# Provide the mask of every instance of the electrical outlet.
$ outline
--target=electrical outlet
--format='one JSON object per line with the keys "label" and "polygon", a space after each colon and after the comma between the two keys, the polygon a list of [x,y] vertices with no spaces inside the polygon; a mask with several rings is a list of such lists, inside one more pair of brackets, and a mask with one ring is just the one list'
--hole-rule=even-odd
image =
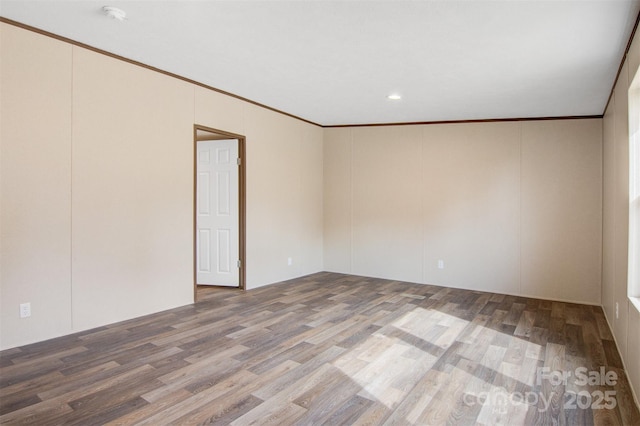
{"label": "electrical outlet", "polygon": [[20,318],[26,318],[31,316],[31,307],[29,302],[25,303],[23,303],[19,305],[19,310]]}
{"label": "electrical outlet", "polygon": [[618,302],[616,302],[615,307],[615,313],[616,319],[619,319],[619,306]]}
{"label": "electrical outlet", "polygon": [[438,260],[438,269],[444,269],[444,261],[442,260]]}
{"label": "electrical outlet", "polygon": [[292,257],[288,257],[287,262],[288,266],[291,266],[293,264],[293,260]]}

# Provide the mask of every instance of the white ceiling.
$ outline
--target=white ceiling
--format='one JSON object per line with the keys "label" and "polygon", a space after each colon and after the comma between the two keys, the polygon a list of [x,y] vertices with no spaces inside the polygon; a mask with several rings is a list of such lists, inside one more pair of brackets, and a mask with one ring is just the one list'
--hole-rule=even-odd
{"label": "white ceiling", "polygon": [[[0,0],[0,16],[48,31],[179,75],[323,125],[588,115],[602,115],[627,43],[640,9],[640,0],[519,0],[325,1],[315,0],[209,1],[94,0],[70,1]],[[128,19],[122,22],[106,18],[100,10],[106,4],[126,11]],[[394,91],[403,95],[402,101],[389,101],[386,96]]]}

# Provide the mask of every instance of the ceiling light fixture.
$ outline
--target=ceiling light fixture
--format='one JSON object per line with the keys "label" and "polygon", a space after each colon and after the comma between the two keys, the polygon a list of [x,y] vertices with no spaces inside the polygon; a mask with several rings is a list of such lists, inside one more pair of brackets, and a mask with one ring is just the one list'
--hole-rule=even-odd
{"label": "ceiling light fixture", "polygon": [[119,21],[124,21],[126,18],[126,12],[118,8],[110,6],[104,6],[102,9],[103,13],[108,17]]}
{"label": "ceiling light fixture", "polygon": [[386,97],[390,100],[400,100],[402,98],[400,94],[399,94],[394,93],[389,95]]}

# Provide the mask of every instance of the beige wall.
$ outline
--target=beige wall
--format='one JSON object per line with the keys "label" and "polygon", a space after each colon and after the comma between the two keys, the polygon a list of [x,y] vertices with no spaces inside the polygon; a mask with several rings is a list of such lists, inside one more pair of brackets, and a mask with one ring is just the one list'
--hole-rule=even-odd
{"label": "beige wall", "polygon": [[[603,255],[602,302],[607,319],[612,329],[618,347],[620,351],[631,383],[635,393],[637,404],[640,393],[640,313],[627,297],[629,198],[629,150],[628,117],[628,90],[640,64],[640,37],[637,32],[614,90],[614,94],[606,110],[603,122],[604,181],[603,188]],[[618,307],[618,316],[616,316],[616,303]]]}
{"label": "beige wall", "polygon": [[[601,252],[602,119],[429,125],[326,129],[324,151],[325,270],[558,300],[600,304]],[[444,269],[438,269],[438,260],[444,260]]]}
{"label": "beige wall", "polygon": [[522,122],[520,251],[521,259],[520,280],[523,294],[535,297],[600,304],[601,299],[602,165],[602,139],[601,120]]}
{"label": "beige wall", "polygon": [[[0,182],[1,300],[0,349],[9,348],[186,304],[193,302],[193,124],[198,124],[247,136],[247,289],[322,270],[322,128],[168,76],[2,23],[0,27],[1,47],[1,160]],[[31,301],[32,317],[19,319],[18,305]],[[287,266],[287,257],[293,257],[293,265]]]}
{"label": "beige wall", "polygon": [[[247,230],[249,243],[247,249],[247,278],[251,288],[322,270],[322,129],[299,122],[292,123],[288,117],[249,104],[245,110],[246,134],[254,142],[248,147],[247,160],[247,192],[249,199],[247,215]],[[292,257],[292,265],[288,266],[288,257]]]}
{"label": "beige wall", "polygon": [[73,327],[78,331],[192,302],[192,239],[190,233],[192,218],[191,170],[192,162],[193,88],[187,83],[90,51],[73,47],[72,185],[72,279]]}
{"label": "beige wall", "polygon": [[[0,83],[0,115],[1,119],[0,142],[1,161],[0,166],[0,245],[0,336],[3,347],[39,340],[67,333],[71,328],[71,163],[72,47],[63,43],[2,25],[0,35],[1,56]],[[19,303],[31,302],[33,317],[19,319]]]}

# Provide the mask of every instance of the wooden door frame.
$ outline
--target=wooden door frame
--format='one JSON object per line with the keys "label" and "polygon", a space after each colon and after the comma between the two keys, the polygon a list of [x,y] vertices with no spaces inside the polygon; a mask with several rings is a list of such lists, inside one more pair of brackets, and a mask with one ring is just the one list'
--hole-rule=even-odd
{"label": "wooden door frame", "polygon": [[240,162],[238,169],[238,175],[239,231],[239,258],[240,262],[239,273],[239,289],[246,290],[246,137],[241,135],[196,124],[194,124],[193,133],[193,235],[193,273],[194,301],[197,301],[197,254],[198,252],[196,242],[197,238],[197,156],[198,130],[212,133],[221,136],[225,139],[236,139],[238,142],[238,155]]}

